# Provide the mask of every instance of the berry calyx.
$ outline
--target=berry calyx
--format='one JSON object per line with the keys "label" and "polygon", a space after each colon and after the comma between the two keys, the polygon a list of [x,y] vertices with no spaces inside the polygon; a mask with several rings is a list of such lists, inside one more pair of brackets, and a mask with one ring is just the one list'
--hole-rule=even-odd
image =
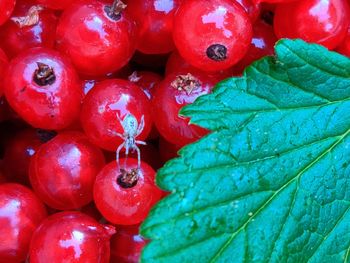
{"label": "berry calyx", "polygon": [[227,59],[227,50],[226,46],[219,44],[214,44],[210,46],[207,49],[206,53],[208,57],[209,58],[215,61],[225,61],[223,60]]}
{"label": "berry calyx", "polygon": [[124,169],[120,169],[120,174],[117,179],[117,183],[123,188],[130,188],[134,187],[137,183],[139,175],[139,169],[137,168],[133,168],[129,170]]}
{"label": "berry calyx", "polygon": [[39,67],[35,70],[33,79],[35,83],[39,85],[40,86],[44,86],[53,84],[55,82],[56,78],[53,68],[46,64],[45,63],[37,62],[37,65]]}
{"label": "berry calyx", "polygon": [[39,6],[32,6],[28,11],[28,12],[25,16],[13,17],[10,19],[13,21],[21,28],[28,26],[32,26],[38,24],[39,22],[39,12],[43,10],[43,7]]}
{"label": "berry calyx", "polygon": [[191,95],[192,92],[199,87],[200,87],[200,83],[201,84],[198,79],[194,77],[191,73],[186,74],[188,75],[178,75],[175,80],[171,83],[171,86],[175,89],[179,91],[184,91],[189,95]]}
{"label": "berry calyx", "polygon": [[108,16],[112,19],[116,21],[119,21],[117,20],[121,19],[121,12],[128,6],[125,4],[120,0],[114,0],[113,4],[110,6],[111,5],[106,5],[104,8],[105,11]]}

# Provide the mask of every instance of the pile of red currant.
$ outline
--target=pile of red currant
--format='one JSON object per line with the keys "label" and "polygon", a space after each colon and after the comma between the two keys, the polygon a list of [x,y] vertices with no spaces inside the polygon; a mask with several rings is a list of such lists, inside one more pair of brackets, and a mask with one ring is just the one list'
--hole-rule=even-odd
{"label": "pile of red currant", "polygon": [[154,204],[167,194],[155,185],[156,171],[164,162],[176,156],[180,148],[206,135],[208,131],[192,124],[178,113],[182,107],[194,101],[197,97],[210,92],[216,83],[230,76],[239,76],[248,65],[266,55],[273,55],[275,42],[280,38],[301,38],[350,56],[350,13],[348,0],[104,0],[0,0],[0,147],[0,263],[39,263],[82,262],[86,263],[119,262],[138,262],[142,247],[148,242],[139,235],[139,227]]}

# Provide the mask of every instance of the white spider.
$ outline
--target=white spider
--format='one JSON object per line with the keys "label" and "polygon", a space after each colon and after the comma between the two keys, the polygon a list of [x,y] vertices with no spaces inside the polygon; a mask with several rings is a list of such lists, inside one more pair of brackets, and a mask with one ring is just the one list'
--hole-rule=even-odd
{"label": "white spider", "polygon": [[119,122],[123,128],[124,132],[123,134],[112,131],[111,132],[117,136],[118,136],[123,139],[124,142],[117,148],[116,155],[116,159],[118,166],[120,170],[119,157],[120,152],[124,146],[125,148],[125,152],[126,156],[125,161],[128,157],[128,155],[130,150],[135,151],[137,152],[138,158],[138,169],[140,169],[141,161],[141,155],[139,147],[138,148],[137,144],[144,145],[146,145],[146,143],[142,141],[136,140],[136,137],[140,135],[142,132],[144,128],[144,116],[141,117],[141,121],[139,125],[136,117],[129,113],[122,120],[119,115],[118,113],[117,116]]}

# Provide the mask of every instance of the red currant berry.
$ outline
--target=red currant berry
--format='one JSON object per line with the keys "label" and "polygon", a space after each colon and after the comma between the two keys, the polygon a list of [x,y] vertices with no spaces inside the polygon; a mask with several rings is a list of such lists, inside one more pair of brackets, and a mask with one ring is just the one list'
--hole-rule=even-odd
{"label": "red currant berry", "polygon": [[280,3],[285,3],[299,1],[303,1],[301,0],[252,0],[255,1],[257,3],[273,3],[271,4]]}
{"label": "red currant berry", "polygon": [[60,1],[54,0],[35,0],[39,3],[48,8],[53,9],[62,10],[66,8],[72,3],[75,1],[73,0],[58,0]]}
{"label": "red currant berry", "polygon": [[168,75],[158,86],[154,95],[153,102],[152,104],[155,124],[159,132],[165,139],[174,144],[181,146],[188,144],[195,141],[203,136],[207,134],[207,130],[204,129],[195,125],[189,124],[189,119],[184,117],[179,116],[179,110],[184,106],[188,104],[193,103],[196,98],[202,95],[210,93],[216,82],[211,78],[203,74],[196,72],[181,75],[174,74]]}
{"label": "red currant berry", "polygon": [[29,173],[31,184],[36,194],[49,206],[59,210],[67,210],[79,208],[91,202],[93,198],[92,193],[93,185],[97,175],[104,165],[104,156],[100,149],[90,143],[84,134],[77,132],[65,132],[58,135],[53,139],[40,147],[34,156],[31,161]]}
{"label": "red currant berry", "polygon": [[81,114],[81,120],[82,126],[86,134],[93,143],[106,150],[115,151],[124,141],[123,135],[127,133],[122,124],[123,120],[131,114],[136,120],[139,128],[143,122],[144,126],[141,133],[135,139],[142,140],[146,139],[152,127],[152,119],[149,99],[139,87],[125,80],[112,79],[100,82],[88,93],[84,99]]}
{"label": "red currant berry", "polygon": [[0,187],[0,234],[1,238],[0,245],[0,256],[1,262],[21,262],[25,260],[29,251],[29,246],[32,235],[36,228],[47,215],[45,208],[41,201],[37,198],[31,190],[19,184],[2,184]]}
{"label": "red currant berry", "polygon": [[116,71],[126,65],[131,58],[135,50],[137,35],[137,30],[135,22],[130,19],[127,13],[123,11],[125,5],[119,0],[115,0],[113,5],[102,1],[91,0],[87,1],[79,1],[75,2],[67,8],[61,16],[57,30],[57,46],[60,51],[68,55],[79,72],[84,75],[89,76],[96,76],[105,75],[108,73]]}
{"label": "red currant berry", "polygon": [[165,1],[153,0],[132,0],[128,2],[128,11],[133,19],[138,23],[140,33],[140,37],[138,41],[137,49],[146,54],[157,54],[168,53],[174,49],[174,45],[172,37],[173,25],[175,11],[177,10],[182,0],[169,0]]}
{"label": "red currant berry", "polygon": [[350,15],[349,6],[346,0],[304,0],[283,4],[279,4],[276,9],[274,20],[274,28],[277,38],[300,38],[308,42],[312,42],[323,45],[329,49],[333,49],[342,42],[345,36],[350,22]]}
{"label": "red currant berry", "polygon": [[260,14],[260,4],[257,3],[252,0],[236,0],[244,9],[248,14],[252,22],[255,22],[259,16]]}
{"label": "red currant berry", "polygon": [[133,225],[129,226],[121,226],[117,228],[117,233],[112,237],[111,242],[111,262],[126,263],[136,263],[140,262],[140,255],[143,248],[147,242],[142,237],[139,233],[139,225]]}
{"label": "red currant berry", "polygon": [[2,96],[3,90],[3,80],[8,64],[8,59],[6,55],[0,47],[0,97]]}
{"label": "red currant berry", "polygon": [[40,146],[54,137],[56,133],[42,130],[30,129],[26,129],[17,134],[10,142],[7,146],[4,157],[4,171],[9,181],[13,181],[25,184],[29,183],[28,173],[30,160]]}
{"label": "red currant berry", "polygon": [[180,7],[176,13],[173,34],[175,44],[182,57],[192,65],[204,71],[217,71],[229,68],[239,61],[247,53],[252,36],[252,27],[251,22],[247,14],[239,3],[231,0],[186,0]]}
{"label": "red currant berry", "polygon": [[150,100],[151,99],[154,92],[154,89],[159,82],[161,82],[162,78],[160,75],[149,71],[134,71],[128,78],[129,81],[135,84],[141,88],[147,96]]}
{"label": "red currant berry", "polygon": [[23,51],[33,47],[43,47],[52,48],[54,47],[56,26],[57,24],[57,19],[53,11],[42,7],[31,1],[22,1],[24,0],[18,2],[14,11],[11,17],[6,24],[1,27],[0,32],[0,39],[2,40],[0,44],[9,57],[14,57]]}
{"label": "red currant berry", "polygon": [[14,9],[16,4],[16,0],[0,0],[0,11],[1,9],[0,16],[0,25],[4,24],[9,18]]}
{"label": "red currant berry", "polygon": [[75,121],[79,116],[82,94],[81,84],[72,65],[56,51],[43,48],[35,48],[23,53],[11,61],[4,82],[4,92],[9,103],[16,112],[27,122],[34,127],[51,130],[60,129],[67,127]]}
{"label": "red currant berry", "polygon": [[253,36],[251,44],[249,49],[247,53],[243,59],[239,63],[234,66],[234,70],[237,74],[241,74],[245,68],[255,61],[265,56],[274,54],[274,46],[277,40],[273,30],[273,27],[262,21],[259,21],[254,24],[253,31]]}
{"label": "red currant berry", "polygon": [[33,235],[30,245],[30,263],[60,263],[64,262],[79,263],[109,263],[110,253],[110,238],[115,233],[115,229],[110,226],[106,226],[102,225],[92,218],[80,212],[61,212],[48,217],[42,223],[37,229]]}
{"label": "red currant berry", "polygon": [[115,224],[126,225],[130,225],[137,224],[144,220],[152,206],[162,197],[162,191],[156,187],[154,182],[155,178],[155,171],[147,164],[143,161],[138,167],[138,159],[120,159],[121,168],[118,168],[117,162],[114,161],[106,165],[99,174],[96,179],[94,187],[94,200],[98,209],[107,220]]}
{"label": "red currant berry", "polygon": [[348,31],[346,36],[341,43],[337,48],[336,50],[340,53],[346,56],[350,57],[350,27],[348,27]]}

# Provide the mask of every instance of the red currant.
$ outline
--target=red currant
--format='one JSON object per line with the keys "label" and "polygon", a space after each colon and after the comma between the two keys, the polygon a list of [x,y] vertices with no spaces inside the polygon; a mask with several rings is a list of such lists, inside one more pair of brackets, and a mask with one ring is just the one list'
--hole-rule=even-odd
{"label": "red currant", "polygon": [[189,124],[189,119],[184,117],[179,116],[179,110],[184,106],[188,104],[193,103],[196,98],[202,95],[210,93],[216,82],[216,81],[209,77],[198,72],[193,72],[186,74],[170,74],[159,84],[154,95],[152,106],[153,106],[154,121],[159,132],[165,139],[174,144],[181,146],[188,144],[197,140],[208,132],[204,129],[195,125]]}
{"label": "red currant", "polygon": [[9,18],[14,9],[16,2],[16,0],[0,0],[0,8],[1,12],[0,13],[0,25],[4,24]]}
{"label": "red currant", "polygon": [[301,0],[252,0],[255,1],[257,3],[274,3],[272,4],[277,3],[285,3],[299,1],[303,1]]}
{"label": "red currant", "polygon": [[54,0],[36,0],[36,1],[44,6],[49,8],[51,9],[55,9],[62,10],[66,8],[72,3],[75,1],[73,0],[58,0],[60,1]]}
{"label": "red currant", "polygon": [[10,142],[7,146],[4,157],[4,171],[6,175],[9,180],[25,184],[29,183],[28,173],[30,160],[40,146],[54,137],[56,133],[42,130],[30,129],[26,129],[17,134]]}
{"label": "red currant", "polygon": [[132,17],[138,24],[140,33],[140,37],[138,41],[137,49],[146,54],[157,54],[168,53],[174,49],[174,45],[172,35],[174,15],[182,0],[168,0],[164,1],[154,0],[132,0],[128,2],[128,11]]}
{"label": "red currant", "polygon": [[274,20],[274,29],[278,38],[300,38],[308,42],[312,42],[323,45],[329,49],[333,49],[342,42],[345,36],[350,22],[350,15],[349,6],[346,0],[304,0],[283,4],[279,4],[276,9]]}
{"label": "red currant", "polygon": [[77,263],[109,263],[110,251],[110,238],[115,232],[114,228],[110,226],[106,226],[102,225],[92,218],[80,212],[62,212],[53,215],[47,218],[42,223],[37,229],[34,234],[30,244],[30,263],[60,263],[64,262]]}
{"label": "red currant", "polygon": [[122,164],[121,168],[118,167],[117,162],[114,161],[106,165],[97,176],[94,187],[94,200],[98,209],[107,220],[115,224],[126,225],[130,225],[137,224],[144,220],[152,206],[162,197],[162,191],[156,187],[154,182],[155,178],[155,171],[149,165],[142,161],[139,168],[137,159],[127,158],[129,159],[121,159],[120,162]]}
{"label": "red currant", "polygon": [[256,21],[259,16],[260,12],[260,4],[257,3],[252,0],[236,0],[245,10],[248,14],[252,22]]}
{"label": "red currant", "polygon": [[43,47],[52,48],[54,47],[56,26],[57,24],[57,19],[53,11],[42,7],[36,4],[32,1],[24,0],[18,2],[14,11],[11,17],[6,24],[1,27],[0,32],[1,46],[9,57],[14,57],[23,51],[33,47]]}
{"label": "red currant", "polygon": [[341,43],[337,48],[336,50],[340,53],[346,56],[350,57],[350,27],[348,27],[348,31],[346,36]]}
{"label": "red currant", "polygon": [[251,22],[247,14],[239,3],[231,0],[187,0],[181,5],[176,14],[173,33],[174,41],[177,48],[182,57],[192,65],[204,71],[217,71],[229,68],[239,61],[247,53],[252,36],[252,27]]}
{"label": "red currant", "polygon": [[117,233],[112,237],[111,242],[111,262],[126,263],[138,263],[140,260],[140,256],[142,249],[147,243],[142,237],[139,233],[139,225],[132,225],[128,226],[119,226],[117,229]]}
{"label": "red currant", "polygon": [[3,90],[3,80],[8,64],[8,59],[6,55],[2,49],[0,47],[0,97],[2,96]]}
{"label": "red currant", "polygon": [[1,238],[0,245],[0,256],[1,262],[7,263],[17,262],[21,262],[25,260],[29,251],[29,246],[32,235],[36,228],[42,221],[47,216],[45,208],[41,201],[37,198],[31,190],[19,184],[2,184],[0,187],[0,234]]}
{"label": "red currant", "polygon": [[57,52],[53,50],[42,48],[33,48],[23,53],[11,61],[4,82],[4,92],[9,103],[16,112],[27,122],[34,127],[51,130],[60,129],[67,127],[75,121],[79,116],[82,94],[81,84],[74,69],[67,59],[63,57]]}
{"label": "red currant", "polygon": [[68,55],[79,72],[84,75],[89,76],[98,76],[113,72],[121,68],[127,64],[134,52],[136,46],[137,30],[135,22],[129,18],[127,13],[123,11],[125,5],[119,0],[115,0],[114,4],[112,5],[103,1],[87,0],[89,1],[79,1],[75,2],[66,9],[61,16],[57,30],[57,46],[60,51]]}
{"label": "red currant", "polygon": [[58,135],[53,139],[40,147],[32,159],[29,172],[31,184],[36,194],[48,205],[56,209],[63,210],[75,209],[86,205],[93,200],[92,191],[94,182],[97,175],[104,165],[104,156],[100,149],[90,143],[85,135],[79,132],[65,132]]}
{"label": "red currant", "polygon": [[253,31],[253,36],[251,44],[249,49],[247,53],[243,59],[237,64],[234,67],[235,72],[241,74],[245,68],[255,61],[265,56],[274,54],[274,46],[277,40],[273,30],[273,27],[262,21],[259,21],[254,24]]}
{"label": "red currant", "polygon": [[144,118],[144,128],[137,138],[138,140],[142,140],[146,139],[152,127],[152,119],[149,99],[139,87],[126,80],[113,79],[100,82],[88,93],[84,99],[81,114],[81,120],[82,126],[86,134],[93,143],[106,150],[115,151],[125,140],[116,134],[122,135],[126,132],[122,125],[122,120],[130,114],[135,117],[139,125]]}

